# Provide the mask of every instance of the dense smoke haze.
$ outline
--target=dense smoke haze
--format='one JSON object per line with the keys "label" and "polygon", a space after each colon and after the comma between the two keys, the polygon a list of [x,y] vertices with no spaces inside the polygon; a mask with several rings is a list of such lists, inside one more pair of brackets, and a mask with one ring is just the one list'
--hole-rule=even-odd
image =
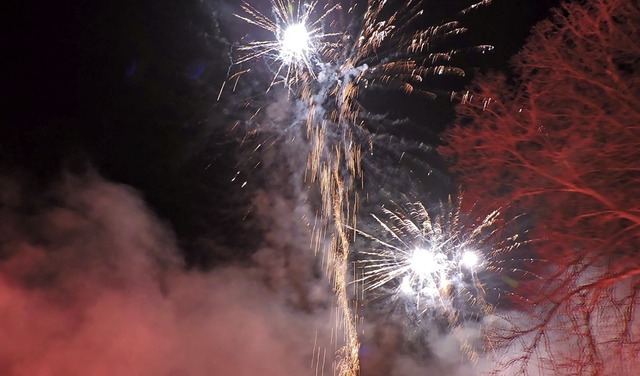
{"label": "dense smoke haze", "polygon": [[[0,346],[0,370],[3,375],[113,375],[209,375],[213,374],[262,375],[309,374],[314,353],[330,346],[331,298],[324,281],[311,281],[295,269],[310,262],[292,256],[293,260],[282,259],[283,255],[265,248],[257,250],[254,262],[243,265],[220,267],[212,272],[186,271],[171,231],[151,213],[137,193],[129,187],[107,182],[91,173],[85,177],[67,177],[36,199],[26,196],[20,183],[5,178],[2,182],[2,253],[0,295],[3,340]],[[304,291],[304,308],[300,302],[302,292],[294,288],[302,284],[316,295]],[[274,209],[278,215],[296,215]],[[286,262],[296,262],[288,268]]]}

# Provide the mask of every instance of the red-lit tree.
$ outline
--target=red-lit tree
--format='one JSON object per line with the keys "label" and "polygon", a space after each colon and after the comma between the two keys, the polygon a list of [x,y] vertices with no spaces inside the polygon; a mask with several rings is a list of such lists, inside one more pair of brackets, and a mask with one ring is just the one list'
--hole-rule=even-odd
{"label": "red-lit tree", "polygon": [[518,320],[497,333],[503,344],[520,343],[507,363],[523,372],[533,365],[545,367],[543,374],[626,375],[640,373],[640,261],[640,3],[636,0],[589,0],[566,3],[554,12],[551,18],[538,24],[523,49],[513,60],[517,79],[511,81],[497,75],[480,78],[459,107],[459,124],[443,134],[446,144],[438,150],[450,160],[467,193],[490,206],[510,207],[532,216],[537,256],[547,262],[541,273],[541,283],[531,287],[528,294],[531,310],[526,321]]}

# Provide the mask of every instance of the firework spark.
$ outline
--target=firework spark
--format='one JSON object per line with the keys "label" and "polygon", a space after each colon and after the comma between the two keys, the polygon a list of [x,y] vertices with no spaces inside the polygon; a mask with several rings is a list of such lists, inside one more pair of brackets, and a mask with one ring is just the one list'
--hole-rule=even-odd
{"label": "firework spark", "polygon": [[491,311],[491,305],[485,300],[485,285],[481,277],[500,272],[507,253],[523,244],[520,235],[504,236],[506,227],[501,221],[499,209],[477,219],[464,218],[459,205],[450,201],[430,210],[421,203],[409,204],[394,211],[383,209],[385,220],[373,214],[374,219],[383,231],[380,237],[357,231],[374,242],[374,246],[368,250],[360,252],[358,263],[362,271],[361,281],[365,286],[365,290],[375,297],[391,296],[392,301],[401,302],[407,313],[419,317],[428,312],[448,315],[450,325],[455,323],[465,316],[474,316]]}
{"label": "firework spark", "polygon": [[322,51],[333,44],[330,39],[342,33],[325,33],[322,24],[329,15],[341,7],[337,5],[318,11],[318,0],[306,4],[300,1],[272,0],[273,20],[245,1],[242,5],[243,14],[236,14],[235,16],[272,34],[272,39],[249,42],[238,47],[241,55],[234,63],[239,64],[262,57],[270,63],[276,63],[277,67],[268,90],[280,79],[289,87],[302,84],[308,76],[315,78]]}
{"label": "firework spark", "polygon": [[[364,92],[378,90],[392,90],[414,95],[422,95],[432,99],[439,93],[427,83],[430,76],[452,75],[457,76],[465,76],[464,70],[455,64],[455,57],[470,50],[482,53],[492,49],[492,46],[482,45],[461,50],[447,48],[447,43],[451,37],[465,33],[467,29],[463,27],[456,21],[445,22],[424,28],[419,26],[424,14],[425,1],[409,0],[399,7],[387,1],[369,1],[357,29],[358,33],[353,37],[344,37],[345,47],[334,51],[333,59],[338,62],[339,78],[335,92],[338,109],[333,117],[350,123],[357,123],[358,118],[366,113],[357,98]],[[488,4],[489,0],[478,2],[460,13]],[[350,12],[355,13],[357,8],[352,6]]]}

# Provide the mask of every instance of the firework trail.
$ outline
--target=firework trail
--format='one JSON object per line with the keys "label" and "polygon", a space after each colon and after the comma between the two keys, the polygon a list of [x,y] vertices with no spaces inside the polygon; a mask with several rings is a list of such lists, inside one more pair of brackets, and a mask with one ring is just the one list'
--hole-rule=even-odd
{"label": "firework trail", "polygon": [[[452,92],[437,90],[429,81],[430,77],[446,75],[463,76],[465,72],[455,64],[456,58],[469,51],[482,52],[490,50],[491,46],[476,46],[462,50],[447,48],[447,40],[466,31],[456,20],[423,28],[425,1],[411,0],[396,5],[384,0],[352,1],[347,7],[342,2],[324,3],[314,0],[307,3],[297,0],[272,0],[270,10],[264,11],[244,1],[236,17],[270,35],[266,39],[246,42],[237,46],[230,74],[220,92],[220,96],[227,83],[237,84],[239,78],[252,70],[244,66],[259,60],[264,61],[272,74],[266,91],[282,81],[302,114],[296,121],[305,131],[310,147],[305,179],[319,184],[321,197],[321,227],[317,232],[318,238],[331,233],[332,249],[324,254],[327,273],[332,279],[342,314],[346,346],[339,352],[340,364],[336,367],[339,375],[355,375],[358,371],[358,341],[354,303],[349,295],[350,245],[355,235],[356,220],[360,198],[356,188],[362,184],[363,155],[373,152],[374,147],[395,151],[400,141],[387,138],[385,143],[378,143],[379,135],[370,133],[369,123],[382,124],[390,120],[380,121],[380,115],[368,109],[362,100],[365,96],[396,92],[433,98],[437,95],[454,96]],[[387,261],[382,257],[379,264],[370,263],[364,280],[378,288],[386,287],[390,281],[374,269],[384,270]],[[406,281],[414,288],[428,279],[418,273]],[[482,0],[459,12],[464,14],[480,6],[488,4],[491,0]],[[419,292],[419,297],[426,299],[426,292]],[[445,283],[444,276],[434,284]]]}

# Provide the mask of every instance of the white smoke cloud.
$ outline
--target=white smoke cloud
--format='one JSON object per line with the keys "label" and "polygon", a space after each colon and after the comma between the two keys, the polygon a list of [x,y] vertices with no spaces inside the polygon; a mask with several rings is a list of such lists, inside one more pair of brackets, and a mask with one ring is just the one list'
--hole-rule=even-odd
{"label": "white smoke cloud", "polygon": [[[599,290],[585,291],[581,294],[568,295],[561,299],[543,301],[530,311],[499,311],[494,315],[485,318],[483,330],[496,340],[497,345],[493,352],[486,352],[483,371],[508,376],[525,374],[530,376],[594,374],[609,375],[636,375],[640,362],[637,356],[639,346],[635,339],[640,331],[640,313],[636,308],[635,292],[637,280],[622,278]],[[593,283],[607,280],[606,266],[588,266],[581,270],[583,274],[574,280],[577,286],[598,286]],[[568,291],[575,287],[571,281],[565,281],[564,288]],[[503,342],[503,339],[512,337],[516,340]]]}
{"label": "white smoke cloud", "polygon": [[286,295],[263,282],[270,271],[264,268],[232,266],[210,272],[185,271],[170,231],[148,210],[140,196],[133,189],[94,177],[69,177],[43,196],[35,198],[21,192],[22,186],[9,179],[1,180],[0,238],[0,374],[10,376],[81,375],[168,375],[303,375],[316,373],[312,360],[320,347],[329,346],[330,325],[329,309],[307,306],[305,311],[287,303]]}

